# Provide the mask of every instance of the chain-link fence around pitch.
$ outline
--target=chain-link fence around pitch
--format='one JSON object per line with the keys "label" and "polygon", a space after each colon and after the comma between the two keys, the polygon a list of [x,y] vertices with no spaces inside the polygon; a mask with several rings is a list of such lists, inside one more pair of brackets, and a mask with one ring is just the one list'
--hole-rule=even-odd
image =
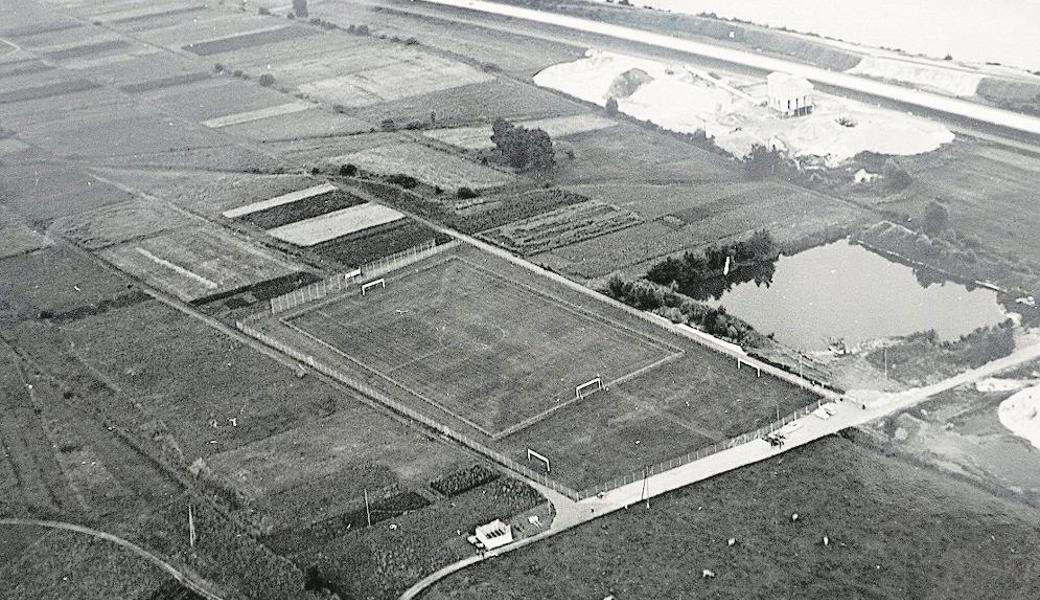
{"label": "chain-link fence around pitch", "polygon": [[242,332],[343,384],[384,405],[395,412],[416,421],[514,471],[533,481],[558,492],[576,501],[580,499],[579,494],[574,490],[551,479],[544,474],[539,473],[520,463],[408,407],[369,385],[349,376],[341,370],[326,364],[259,330],[246,321],[236,321],[236,327]]}
{"label": "chain-link fence around pitch", "polygon": [[609,481],[578,492],[576,496],[579,500],[595,496],[602,492],[607,492],[627,484],[643,480],[647,477],[668,471],[724,451],[764,437],[770,433],[777,430],[794,421],[810,414],[823,404],[823,400],[819,399],[814,403],[803,407],[785,416],[771,424],[726,440],[646,467]]}
{"label": "chain-link fence around pitch", "polygon": [[274,298],[270,299],[270,310],[273,315],[288,311],[298,306],[324,298],[330,294],[346,290],[363,279],[376,277],[420,261],[445,251],[458,247],[461,243],[457,238],[439,245],[432,239],[397,253],[370,262],[351,272],[338,274]]}

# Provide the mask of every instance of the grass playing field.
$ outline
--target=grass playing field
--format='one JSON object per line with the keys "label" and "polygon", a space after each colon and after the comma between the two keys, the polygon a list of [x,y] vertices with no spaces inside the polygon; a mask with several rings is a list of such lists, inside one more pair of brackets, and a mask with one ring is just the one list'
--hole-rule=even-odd
{"label": "grass playing field", "polygon": [[456,255],[392,278],[386,288],[345,296],[294,318],[291,324],[333,346],[359,365],[377,373],[491,436],[575,398],[575,387],[599,375],[608,384],[670,357],[676,350],[659,341],[564,304]]}

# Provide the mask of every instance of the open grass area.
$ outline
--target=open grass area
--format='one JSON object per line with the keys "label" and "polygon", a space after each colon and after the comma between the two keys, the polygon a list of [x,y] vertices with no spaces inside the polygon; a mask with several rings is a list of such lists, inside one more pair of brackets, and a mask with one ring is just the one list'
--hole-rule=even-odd
{"label": "open grass area", "polygon": [[461,258],[455,257],[392,278],[389,286],[364,296],[354,293],[295,318],[291,324],[331,345],[364,368],[374,371],[492,436],[575,397],[574,387],[598,376],[608,383],[666,358],[676,352],[657,341],[581,313]]}
{"label": "open grass area", "polygon": [[918,219],[929,201],[940,199],[947,205],[950,217],[949,225],[959,232],[975,238],[986,248],[1011,257],[1014,261],[1029,264],[1035,269],[1040,268],[1040,239],[1034,233],[1040,225],[1040,213],[1035,210],[1036,190],[1040,184],[1040,158],[983,143],[961,140],[940,152],[900,160],[914,180],[905,192],[883,199],[881,207],[906,213]]}
{"label": "open grass area", "polygon": [[438,150],[416,143],[401,143],[382,146],[332,158],[333,164],[353,164],[359,168],[373,173],[390,175],[401,173],[412,176],[427,184],[451,191],[463,186],[478,189],[496,187],[508,184],[516,179],[512,174],[481,165],[450,153]]}
{"label": "open grass area", "polygon": [[[517,461],[525,461],[528,447],[552,457],[554,478],[575,489],[585,489],[753,429],[815,400],[811,394],[769,377],[761,377],[685,338],[670,337],[648,322],[473,249],[463,248],[387,277],[387,288],[325,300],[284,324],[273,320],[262,325],[264,330],[354,380],[370,385],[428,418]],[[610,388],[574,402],[574,386],[600,375]]]}
{"label": "open grass area", "polygon": [[[530,547],[465,570],[442,581],[423,597],[431,600],[561,598],[762,598],[779,597],[824,598],[842,596],[884,599],[961,597],[1031,599],[1040,591],[1037,575],[1040,553],[1033,541],[1040,532],[1034,511],[992,495],[964,482],[939,475],[839,438],[828,439],[653,500],[649,511],[642,504],[610,515]],[[702,579],[705,568],[716,575]]]}
{"label": "open grass area", "polygon": [[[0,595],[9,600],[60,600],[70,598],[91,598],[116,597],[131,600],[144,600],[173,579],[152,563],[108,541],[96,539],[83,534],[32,527],[17,527],[36,537],[34,542],[7,565],[0,564]],[[17,526],[0,526],[4,530],[13,530]]]}

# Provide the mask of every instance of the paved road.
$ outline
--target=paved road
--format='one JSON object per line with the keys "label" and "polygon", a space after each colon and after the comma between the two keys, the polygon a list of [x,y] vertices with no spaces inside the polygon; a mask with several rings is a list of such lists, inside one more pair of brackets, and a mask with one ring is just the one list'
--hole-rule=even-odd
{"label": "paved road", "polygon": [[555,522],[547,531],[498,550],[486,556],[476,555],[445,567],[416,583],[401,596],[399,600],[413,600],[441,579],[466,567],[529,545],[581,524],[637,503],[649,501],[654,497],[738,468],[761,461],[851,427],[859,426],[877,419],[903,411],[940,393],[964,384],[984,379],[1027,362],[1040,358],[1040,343],[1017,350],[1011,355],[931,385],[890,394],[879,394],[876,398],[850,399],[837,403],[836,414],[826,420],[809,414],[800,419],[801,427],[786,436],[786,444],[778,449],[760,438],[684,465],[614,489],[600,496],[576,502],[556,494],[549,498],[559,514],[566,514],[566,519],[557,526]]}
{"label": "paved road", "polygon": [[802,76],[818,84],[882,98],[1040,137],[1040,118],[928,92],[886,83],[863,77],[825,69],[750,52],[592,20],[478,0],[421,0],[427,3],[482,12],[655,46],[765,71],[782,71]]}
{"label": "paved road", "polygon": [[106,532],[75,524],[54,521],[14,518],[0,518],[0,526],[16,526],[37,527],[69,531],[105,540],[124,548],[149,561],[168,574],[181,584],[200,596],[208,600],[224,600],[224,598],[211,591],[209,584],[202,584],[156,555],[129,541]]}

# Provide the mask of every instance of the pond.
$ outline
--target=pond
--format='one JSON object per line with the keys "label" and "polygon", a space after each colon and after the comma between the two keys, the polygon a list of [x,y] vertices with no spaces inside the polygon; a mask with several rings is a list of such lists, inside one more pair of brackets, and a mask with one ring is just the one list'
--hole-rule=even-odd
{"label": "pond", "polygon": [[840,241],[817,247],[791,256],[782,256],[776,263],[736,270],[727,278],[718,278],[682,291],[711,305],[723,305],[728,312],[747,321],[763,334],[774,333],[777,341],[805,351],[826,349],[830,339],[841,338],[851,344],[879,337],[896,336],[934,329],[942,340],[953,340],[979,327],[997,324],[1008,319],[994,291],[943,280],[932,273],[889,260],[858,245]]}

